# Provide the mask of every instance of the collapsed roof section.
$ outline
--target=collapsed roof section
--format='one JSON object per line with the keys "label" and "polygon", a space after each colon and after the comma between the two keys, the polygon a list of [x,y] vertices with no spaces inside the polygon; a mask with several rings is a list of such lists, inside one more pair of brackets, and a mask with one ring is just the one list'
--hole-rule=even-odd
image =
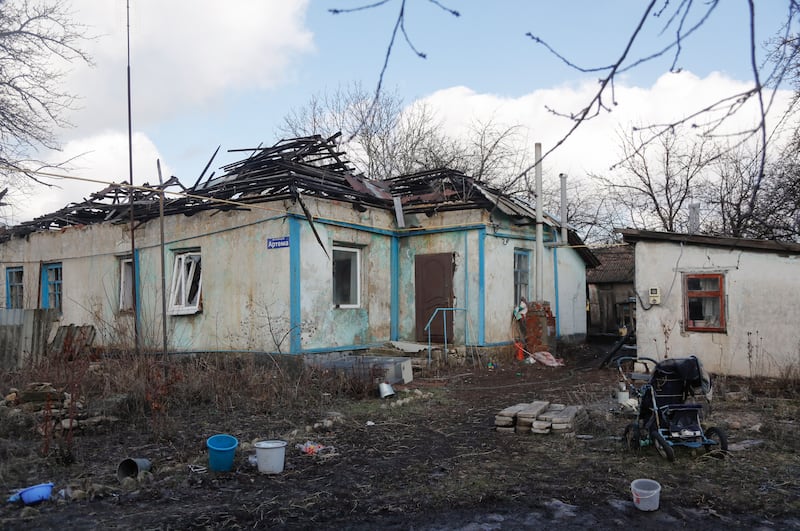
{"label": "collapsed roof section", "polygon": [[[305,210],[302,198],[306,196],[349,202],[357,209],[364,210],[367,206],[389,210],[396,209],[398,200],[404,214],[410,214],[471,209],[483,209],[502,212],[520,225],[534,224],[535,211],[532,207],[485,183],[480,183],[458,171],[449,169],[427,170],[382,181],[372,180],[358,173],[336,145],[338,134],[327,139],[317,135],[280,141],[271,147],[240,149],[231,152],[249,152],[246,158],[222,167],[223,175],[215,177],[214,173],[204,180],[206,168],[192,187],[186,187],[174,176],[161,185],[136,187],[131,191],[127,185],[112,184],[79,203],[72,203],[57,211],[3,230],[0,234],[0,242],[15,237],[23,237],[33,232],[55,230],[70,226],[107,222],[122,223],[131,220],[131,201],[133,205],[133,219],[140,223],[159,216],[159,201],[162,189],[165,193],[164,214],[169,215],[183,214],[189,216],[204,210],[224,211],[247,208],[248,204],[287,200],[298,201]],[[549,224],[558,224],[548,217]]]}

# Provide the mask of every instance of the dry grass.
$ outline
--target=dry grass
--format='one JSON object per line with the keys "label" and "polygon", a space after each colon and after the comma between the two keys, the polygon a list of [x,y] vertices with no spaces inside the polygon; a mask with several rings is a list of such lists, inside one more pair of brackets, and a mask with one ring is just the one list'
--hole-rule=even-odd
{"label": "dry grass", "polygon": [[[417,391],[398,388],[393,400],[376,399],[374,385],[345,373],[324,371],[306,365],[296,357],[205,355],[174,357],[115,355],[99,359],[54,360],[0,376],[2,391],[44,379],[60,389],[70,386],[88,408],[123,395],[121,412],[125,420],[109,431],[83,434],[75,440],[77,461],[72,467],[28,452],[27,442],[37,440],[33,425],[22,426],[0,446],[0,488],[11,488],[33,477],[49,478],[63,485],[77,477],[116,484],[112,470],[122,454],[149,456],[159,467],[151,483],[119,495],[124,504],[91,502],[92,525],[112,524],[147,513],[153,527],[322,527],[348,527],[351,519],[370,524],[375,516],[396,516],[399,523],[415,513],[421,518],[444,511],[500,506],[532,510],[551,498],[574,504],[608,518],[620,516],[607,500],[629,500],[629,482],[636,477],[652,477],[662,483],[665,508],[684,507],[737,515],[789,516],[800,511],[797,480],[800,400],[778,384],[769,395],[755,381],[727,379],[721,382],[710,424],[727,427],[731,443],[760,438],[761,445],[734,452],[725,459],[711,459],[699,452],[681,451],[673,464],[659,457],[651,447],[633,456],[618,439],[627,420],[609,413],[608,408],[593,409],[579,432],[592,438],[502,435],[492,429],[495,412],[514,403],[539,399],[589,406],[608,399],[617,376],[614,371],[555,369],[515,364],[514,359],[496,358],[501,368],[433,369],[427,374],[415,372]],[[261,477],[240,454],[235,473],[203,476],[188,473],[186,463],[205,464],[204,437],[224,430],[244,442],[263,437],[281,437],[293,444],[310,439],[337,447],[335,456],[325,460],[291,453],[284,475]],[[46,523],[86,521],[87,505],[69,504],[47,508]],[[342,413],[342,420],[329,429],[304,431],[333,410]],[[722,390],[746,390],[741,400],[724,400]],[[17,512],[5,512],[11,527],[21,527]],[[419,397],[399,407],[389,406],[415,393]],[[0,421],[0,437],[10,427]]]}

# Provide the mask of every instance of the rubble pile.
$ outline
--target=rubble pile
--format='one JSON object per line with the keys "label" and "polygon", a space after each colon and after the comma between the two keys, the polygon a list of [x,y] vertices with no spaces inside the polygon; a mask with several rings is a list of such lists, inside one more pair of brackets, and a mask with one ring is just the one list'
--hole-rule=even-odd
{"label": "rubble pile", "polygon": [[40,435],[58,434],[73,430],[96,428],[101,425],[110,425],[119,421],[118,417],[88,410],[80,399],[53,387],[50,383],[42,382],[34,382],[29,384],[23,389],[11,389],[0,403],[0,418],[12,421],[16,418],[19,424],[25,424],[26,418],[33,418],[36,428]]}

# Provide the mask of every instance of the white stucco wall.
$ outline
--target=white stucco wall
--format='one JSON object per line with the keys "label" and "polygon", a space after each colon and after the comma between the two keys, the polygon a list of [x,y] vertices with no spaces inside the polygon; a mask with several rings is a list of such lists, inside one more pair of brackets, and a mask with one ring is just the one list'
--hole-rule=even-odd
{"label": "white stucco wall", "polygon": [[[586,307],[587,295],[585,263],[575,249],[564,247],[554,249],[557,258],[558,278],[558,295],[553,295],[551,306],[554,314],[558,311],[558,332],[561,337],[576,341],[584,341],[587,331],[587,320]],[[556,308],[556,299],[558,303]]]}
{"label": "white stucco wall", "polygon": [[425,230],[410,228],[398,232],[402,235],[399,244],[399,332],[401,340],[416,341],[415,262],[417,255],[445,253],[453,253],[455,262],[453,284],[454,307],[466,309],[464,311],[448,312],[447,319],[453,322],[454,341],[464,345],[468,334],[471,345],[478,342],[478,325],[480,321],[478,296],[479,292],[479,231],[476,227],[484,222],[482,211],[472,211],[440,212],[429,218],[424,218]]}
{"label": "white stucco wall", "polygon": [[[288,351],[290,346],[290,248],[267,249],[267,239],[289,236],[289,220],[279,215],[286,210],[276,207],[248,212],[204,212],[189,216],[170,216],[165,219],[166,248],[165,255],[167,288],[169,292],[175,251],[199,249],[202,256],[202,312],[190,315],[168,316],[169,347],[176,350],[243,350]],[[315,224],[329,256],[322,250],[305,218],[297,220],[301,241],[291,241],[289,246],[301,246],[300,269],[301,346],[304,350],[389,340],[390,304],[386,287],[390,284],[389,237],[319,223]],[[15,239],[0,245],[0,262],[4,267],[24,266],[26,308],[38,307],[40,263],[61,262],[63,311],[60,324],[94,324],[103,345],[132,345],[133,314],[119,312],[120,259],[130,254],[130,235],[126,225],[99,224],[30,235],[28,239]],[[161,273],[158,219],[141,225],[136,232],[140,286],[140,335],[144,347],[161,347]],[[358,309],[333,309],[331,285],[331,249],[334,243],[357,246],[362,252],[361,264],[362,304]],[[334,205],[318,209],[312,200],[315,215],[343,223],[379,223],[348,207]],[[0,295],[5,302],[6,282],[1,282]]]}
{"label": "white stucco wall", "polygon": [[[710,372],[733,375],[754,376],[758,375],[777,376],[788,368],[800,366],[800,334],[796,325],[800,320],[800,306],[795,298],[800,292],[797,279],[800,272],[800,257],[767,252],[757,252],[663,242],[639,242],[635,244],[636,270],[636,290],[644,300],[637,305],[637,339],[639,355],[658,359],[696,355]],[[694,274],[711,273],[724,274],[725,301],[727,326],[724,333],[685,331],[683,320],[684,303],[682,277],[686,273]],[[648,306],[647,294],[650,287],[659,287],[661,291],[661,305]]]}
{"label": "white stucco wall", "polygon": [[[348,203],[305,199],[322,246],[305,217],[286,218],[286,211],[302,216],[300,206],[290,202],[263,205],[248,211],[205,211],[190,216],[176,215],[165,218],[166,284],[169,292],[176,251],[199,250],[202,257],[202,311],[195,314],[168,316],[169,348],[176,350],[220,350],[291,351],[291,257],[299,255],[299,292],[295,310],[299,311],[300,351],[310,351],[378,344],[392,338],[392,255],[393,233],[398,241],[398,339],[415,341],[414,261],[418,254],[454,253],[454,305],[467,311],[455,314],[455,341],[461,344],[500,344],[511,342],[515,248],[531,249],[529,286],[533,298],[535,277],[535,242],[531,240],[533,227],[518,227],[506,221],[496,234],[497,218],[482,210],[440,212],[421,220],[426,228],[397,230],[394,212],[372,208],[360,213]],[[60,261],[63,274],[63,312],[60,324],[93,324],[103,345],[132,345],[133,314],[119,311],[120,260],[132,252],[128,225],[97,224],[51,232],[41,232],[0,244],[0,265],[4,268],[24,265],[26,308],[38,307],[40,264]],[[543,255],[544,297],[558,316],[561,336],[585,335],[585,267],[575,249],[547,247]],[[140,302],[140,334],[145,348],[161,348],[162,310],[160,235],[158,218],[140,225],[136,231]],[[361,251],[361,304],[359,308],[333,307],[331,260],[333,245],[353,246]],[[293,235],[288,247],[268,249],[267,240]],[[480,280],[481,245],[484,251],[484,278]],[[0,301],[5,302],[6,282],[0,283]],[[558,291],[556,295],[554,259],[557,255]]]}

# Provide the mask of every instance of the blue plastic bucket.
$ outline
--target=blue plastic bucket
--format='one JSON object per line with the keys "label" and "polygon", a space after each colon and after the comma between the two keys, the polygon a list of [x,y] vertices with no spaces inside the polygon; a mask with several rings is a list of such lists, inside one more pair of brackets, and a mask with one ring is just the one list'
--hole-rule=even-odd
{"label": "blue plastic bucket", "polygon": [[209,470],[219,472],[229,472],[232,468],[236,449],[238,445],[238,440],[233,436],[226,434],[218,434],[207,438],[207,444],[209,455]]}

